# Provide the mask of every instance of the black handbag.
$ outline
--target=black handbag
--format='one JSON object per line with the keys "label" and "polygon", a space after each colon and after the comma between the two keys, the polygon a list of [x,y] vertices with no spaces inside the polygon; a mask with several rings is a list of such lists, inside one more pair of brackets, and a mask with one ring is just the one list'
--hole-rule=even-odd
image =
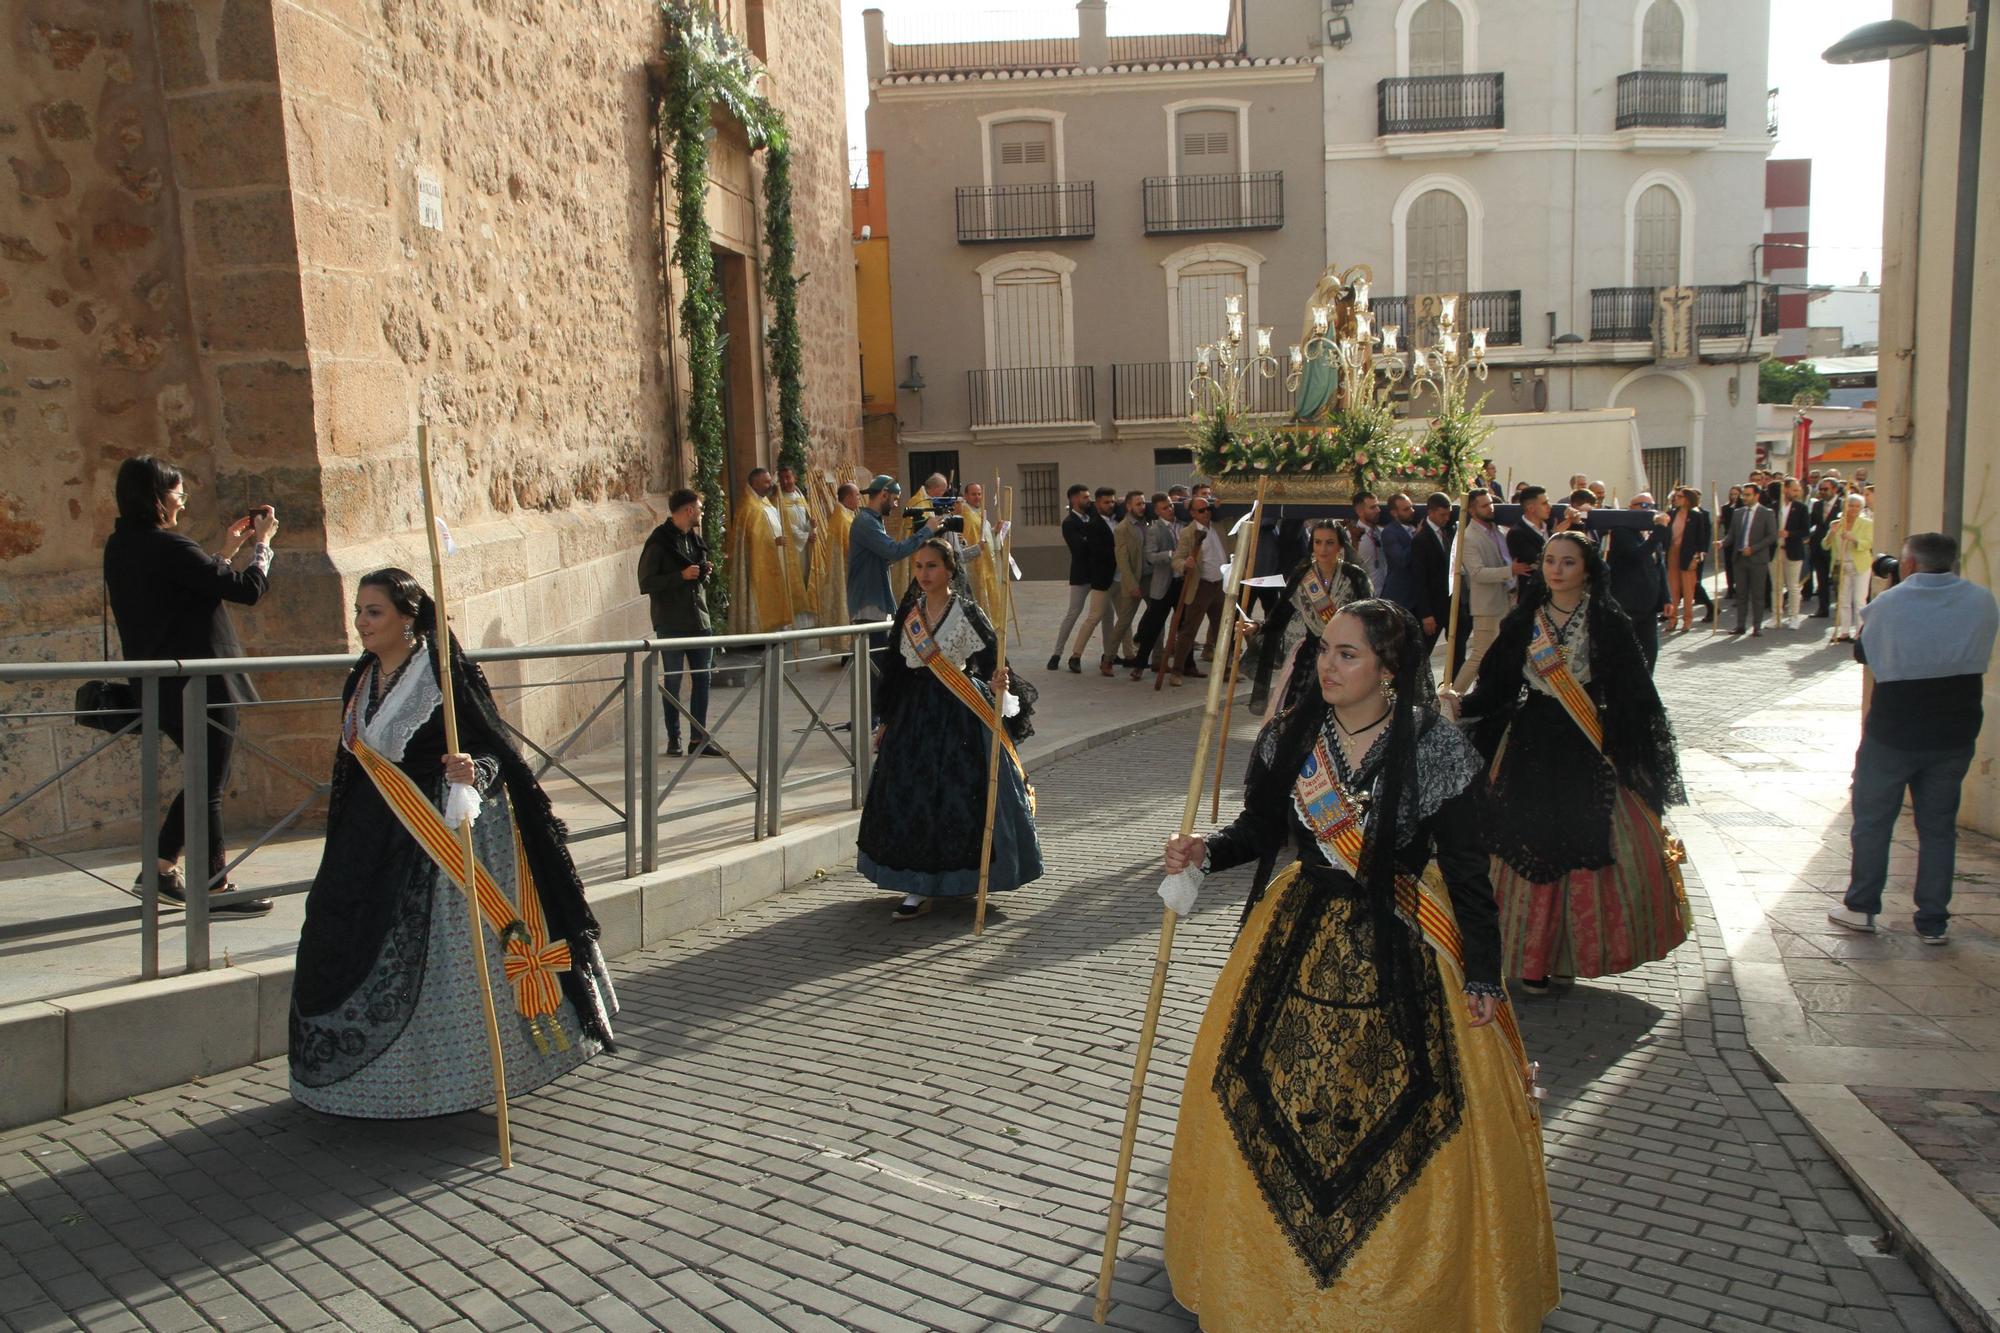
{"label": "black handbag", "polygon": [[[86,680],[78,685],[75,695],[76,720],[79,725],[95,730],[115,734],[140,721],[137,695],[128,680]],[[108,639],[108,588],[101,601],[101,651],[103,660],[109,662]]]}

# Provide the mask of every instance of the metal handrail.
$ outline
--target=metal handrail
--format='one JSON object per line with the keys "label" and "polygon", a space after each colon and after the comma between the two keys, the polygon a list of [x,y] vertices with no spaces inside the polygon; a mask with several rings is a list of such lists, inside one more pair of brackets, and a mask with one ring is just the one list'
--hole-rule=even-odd
{"label": "metal handrail", "polygon": [[[731,762],[749,787],[734,796],[676,809],[674,819],[754,802],[753,839],[782,831],[783,792],[849,772],[851,808],[861,807],[872,757],[860,735],[869,725],[872,689],[868,636],[885,632],[893,622],[885,620],[756,634],[655,638],[465,650],[469,660],[484,663],[603,657],[623,658],[618,675],[586,678],[587,683],[612,682],[612,690],[550,750],[507,721],[508,729],[551,764],[569,773],[561,759],[613,702],[623,703],[624,805],[570,773],[582,790],[618,817],[571,837],[624,833],[626,877],[657,869],[662,803],[657,750],[658,713],[649,696],[659,686],[665,652],[690,649],[755,650],[758,657],[755,775]],[[193,738],[223,724],[209,716],[210,705],[205,680],[214,675],[350,670],[358,659],[352,654],[0,664],[0,685],[124,678],[138,683],[138,717],[0,807],[1,819],[131,735],[140,742],[140,905],[66,914],[0,929],[0,939],[40,937],[82,927],[140,922],[140,977],[159,976],[158,824],[162,807],[159,777],[161,679],[185,679],[181,735]],[[210,967],[209,908],[246,899],[302,893],[311,886],[304,882],[213,894],[194,890],[207,884],[208,827],[195,796],[186,801],[184,856],[192,869],[185,918],[187,971]],[[825,715],[839,691],[838,684],[818,708],[785,675],[789,648],[808,640],[847,642],[850,743],[842,745]],[[276,765],[311,789],[306,797],[230,862],[224,876],[305,814],[329,784],[314,780],[247,738],[243,749]],[[827,735],[843,763],[829,772],[785,777],[814,731]],[[804,734],[786,755],[780,747],[783,689],[787,685],[808,711]],[[182,790],[199,794],[207,788],[207,745],[192,743],[182,750]],[[51,858],[121,892],[123,887],[20,834],[0,834],[24,850]],[[11,722],[76,719],[80,712],[68,708],[0,715]],[[327,703],[331,696],[278,701],[290,706]],[[713,726],[718,729],[751,692],[748,688]],[[545,689],[578,683],[565,679],[520,687]]]}

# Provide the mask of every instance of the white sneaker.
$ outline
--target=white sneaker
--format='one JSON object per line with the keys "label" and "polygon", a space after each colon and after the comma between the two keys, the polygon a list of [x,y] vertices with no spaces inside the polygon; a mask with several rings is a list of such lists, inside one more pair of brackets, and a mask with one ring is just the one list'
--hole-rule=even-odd
{"label": "white sneaker", "polygon": [[1830,923],[1861,933],[1876,933],[1875,915],[1854,911],[1843,906],[1829,910],[1826,917]]}
{"label": "white sneaker", "polygon": [[1918,938],[1922,944],[1932,946],[1943,946],[1949,943],[1948,933],[1943,931],[1933,934],[1919,934]]}

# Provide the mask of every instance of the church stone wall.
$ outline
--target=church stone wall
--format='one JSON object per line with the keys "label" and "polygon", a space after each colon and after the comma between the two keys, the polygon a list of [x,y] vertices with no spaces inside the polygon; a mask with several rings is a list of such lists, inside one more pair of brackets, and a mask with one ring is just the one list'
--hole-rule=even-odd
{"label": "church stone wall", "polygon": [[[638,548],[687,462],[673,418],[686,408],[660,305],[662,238],[645,66],[662,39],[653,3],[507,0],[21,0],[0,46],[0,149],[18,186],[0,204],[0,453],[0,654],[13,661],[95,656],[98,555],[113,518],[111,480],[122,457],[153,450],[179,461],[196,479],[189,534],[212,546],[227,515],[268,497],[284,519],[270,596],[235,619],[252,652],[346,652],[353,582],[369,568],[396,562],[428,579],[415,455],[416,424],[429,423],[441,508],[462,551],[449,565],[462,637],[482,647],[637,636],[648,622],[632,576]],[[794,123],[810,415],[826,456],[854,452],[859,417],[836,4],[772,6],[770,88]],[[133,745],[128,741],[6,822],[62,842],[112,841],[131,831]],[[546,735],[581,719],[602,690],[560,687],[560,676],[603,672],[553,664],[493,673],[531,734]],[[84,732],[62,725],[0,729],[0,804],[82,747]],[[259,712],[253,737],[309,773],[325,770],[333,714],[321,702]],[[298,787],[250,757],[238,762],[232,820],[289,806]],[[327,693],[333,680],[267,677],[267,694],[286,699]],[[65,689],[0,691],[4,707],[49,706]],[[434,181],[442,226],[422,225],[418,195]]]}

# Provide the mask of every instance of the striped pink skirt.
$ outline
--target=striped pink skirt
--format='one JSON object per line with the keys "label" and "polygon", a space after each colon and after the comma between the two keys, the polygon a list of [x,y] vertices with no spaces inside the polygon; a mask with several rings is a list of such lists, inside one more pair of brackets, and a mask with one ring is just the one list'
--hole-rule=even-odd
{"label": "striped pink skirt", "polygon": [[1685,903],[1671,872],[1669,853],[1660,827],[1633,792],[1620,787],[1612,811],[1612,864],[1598,868],[1574,870],[1552,883],[1530,883],[1499,857],[1492,858],[1492,874],[1503,936],[1503,974],[1510,977],[1595,977],[1621,973],[1664,957],[1688,937]]}

